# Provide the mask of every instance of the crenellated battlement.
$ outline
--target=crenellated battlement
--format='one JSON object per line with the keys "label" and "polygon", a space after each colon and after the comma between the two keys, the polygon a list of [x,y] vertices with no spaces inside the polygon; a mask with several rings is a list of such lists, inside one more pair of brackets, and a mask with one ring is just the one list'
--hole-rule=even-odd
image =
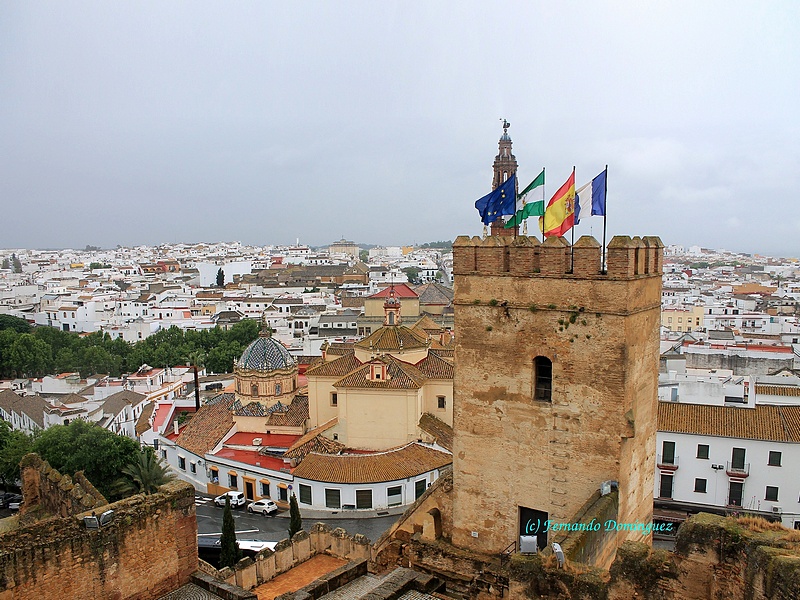
{"label": "crenellated battlement", "polygon": [[478,237],[458,236],[453,244],[454,264],[453,275],[503,275],[534,277],[561,277],[574,279],[627,280],[645,277],[661,276],[663,265],[663,244],[658,236],[631,237],[627,236],[615,236],[607,246],[605,272],[602,267],[602,246],[593,236],[583,236],[571,247],[564,237],[549,237],[542,243],[534,236],[503,237],[499,236]]}

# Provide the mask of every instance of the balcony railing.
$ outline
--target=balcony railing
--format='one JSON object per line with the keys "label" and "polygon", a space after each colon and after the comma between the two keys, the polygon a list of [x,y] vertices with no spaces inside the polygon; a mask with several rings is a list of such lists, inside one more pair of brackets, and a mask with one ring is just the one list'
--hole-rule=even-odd
{"label": "balcony railing", "polygon": [[726,473],[728,476],[735,477],[744,478],[749,476],[749,463],[735,463],[735,464],[730,461],[726,462]]}
{"label": "balcony railing", "polygon": [[657,465],[659,469],[673,471],[677,470],[679,466],[679,457],[675,456],[669,457],[670,456],[665,457],[658,453],[657,458]]}

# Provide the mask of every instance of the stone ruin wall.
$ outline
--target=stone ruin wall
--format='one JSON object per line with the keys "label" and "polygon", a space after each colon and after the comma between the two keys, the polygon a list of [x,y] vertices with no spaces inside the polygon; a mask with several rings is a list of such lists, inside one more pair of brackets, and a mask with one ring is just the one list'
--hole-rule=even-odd
{"label": "stone ruin wall", "polygon": [[71,478],[58,472],[36,454],[28,454],[21,462],[23,486],[22,493],[25,500],[20,509],[20,523],[25,524],[35,522],[39,514],[64,518],[91,510],[109,504],[104,496],[87,480],[82,471],[78,472]]}
{"label": "stone ruin wall", "polygon": [[[432,542],[425,540],[418,534],[403,543],[401,551],[391,564],[372,563],[373,570],[385,570],[395,565],[411,565],[417,570],[433,574],[446,583],[448,590],[481,600],[506,598],[548,600],[578,599],[584,600],[710,600],[795,600],[800,597],[800,533],[768,524],[764,520],[727,518],[702,513],[689,519],[679,530],[675,552],[652,549],[648,544],[628,541],[619,547],[609,571],[568,559],[565,568],[560,568],[551,552],[535,555],[514,555],[502,564],[497,555],[484,555],[454,547],[443,540]],[[566,553],[574,554],[573,542],[580,544],[580,536],[570,536],[572,540],[562,540]],[[382,557],[392,544],[384,544]]]}
{"label": "stone ruin wall", "polygon": [[[67,478],[60,477],[44,463],[27,458],[23,462],[23,489],[30,489],[39,481],[39,505],[29,504],[26,494],[26,511],[39,517],[37,521],[0,535],[0,600],[40,600],[46,598],[94,599],[104,598],[148,600],[157,598],[187,583],[198,567],[194,488],[186,482],[173,482],[162,487],[159,493],[148,496],[137,495],[108,505],[92,507],[98,515],[105,510],[114,510],[111,523],[96,530],[86,529],[81,518],[92,511],[65,517],[59,516],[64,507],[75,509],[75,486],[68,490]],[[47,506],[59,508],[56,516],[47,516]],[[76,478],[84,495],[89,494],[80,479]],[[63,496],[59,501],[59,490]]]}
{"label": "stone ruin wall", "polygon": [[[370,557],[371,547],[368,539],[360,534],[350,535],[342,528],[333,529],[326,524],[316,523],[309,532],[301,531],[295,534],[291,540],[285,539],[278,543],[274,550],[264,549],[254,556],[241,559],[236,565],[218,570],[201,560],[201,571],[224,583],[237,586],[245,590],[251,590],[286,572],[318,554],[326,554],[356,563],[356,567],[350,569],[360,574],[362,570],[366,572],[366,562]],[[340,579],[346,576],[339,574]],[[347,570],[343,566],[342,573]]]}

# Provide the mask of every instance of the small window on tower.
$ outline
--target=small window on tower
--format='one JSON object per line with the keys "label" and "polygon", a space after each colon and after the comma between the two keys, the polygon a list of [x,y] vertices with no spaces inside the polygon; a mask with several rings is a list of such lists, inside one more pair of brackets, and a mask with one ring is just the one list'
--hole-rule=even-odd
{"label": "small window on tower", "polygon": [[551,402],[552,386],[552,362],[549,358],[542,356],[537,356],[534,360],[534,385],[533,396],[534,400],[546,402]]}

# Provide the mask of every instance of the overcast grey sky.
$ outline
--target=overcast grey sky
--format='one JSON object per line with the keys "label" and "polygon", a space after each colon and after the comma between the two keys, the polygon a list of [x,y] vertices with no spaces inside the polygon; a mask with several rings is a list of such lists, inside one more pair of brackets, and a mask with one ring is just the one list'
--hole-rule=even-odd
{"label": "overcast grey sky", "polygon": [[[548,198],[576,166],[576,184],[582,185],[608,165],[608,234],[661,235],[663,242],[800,256],[800,208],[794,192],[800,188],[800,2],[711,1],[661,2],[459,2],[1,2],[0,7],[0,200],[3,224],[0,247],[82,247],[229,240],[255,244],[302,242],[317,246],[344,237],[358,242],[395,245],[480,234],[482,227],[473,201],[489,192],[502,116],[509,120],[522,186],[546,166]],[[583,220],[575,233],[602,236],[602,218]]]}

